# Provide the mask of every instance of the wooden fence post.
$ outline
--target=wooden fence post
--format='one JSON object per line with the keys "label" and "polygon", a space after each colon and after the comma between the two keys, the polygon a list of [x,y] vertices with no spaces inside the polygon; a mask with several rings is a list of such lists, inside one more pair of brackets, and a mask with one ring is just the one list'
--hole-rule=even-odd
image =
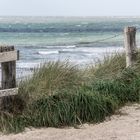
{"label": "wooden fence post", "polygon": [[1,71],[2,75],[1,76],[1,86],[2,90],[0,90],[0,110],[9,111],[13,108],[12,104],[13,106],[14,95],[18,94],[18,88],[14,88],[16,87],[16,60],[20,59],[19,58],[19,51],[16,51],[14,48],[14,46],[0,46],[0,55]]}
{"label": "wooden fence post", "polygon": [[126,57],[126,67],[130,67],[134,66],[135,62],[136,64],[137,55],[136,40],[136,27],[125,27],[124,31],[125,39],[125,43]]}
{"label": "wooden fence post", "polygon": [[[7,62],[2,62],[1,64],[2,78],[1,84],[3,90],[4,89],[15,88],[16,86],[16,61],[11,61]],[[14,51],[14,46],[11,46],[7,47],[1,47],[0,52],[5,52]]]}
{"label": "wooden fence post", "polygon": [[12,62],[6,62],[1,64],[2,76],[2,89],[4,89],[15,88],[16,86],[16,62],[14,61],[10,61]]}

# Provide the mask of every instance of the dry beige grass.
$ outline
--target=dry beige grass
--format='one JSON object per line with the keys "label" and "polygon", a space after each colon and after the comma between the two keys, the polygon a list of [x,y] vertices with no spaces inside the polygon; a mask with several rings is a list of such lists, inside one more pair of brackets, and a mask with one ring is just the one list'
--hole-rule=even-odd
{"label": "dry beige grass", "polygon": [[126,106],[120,110],[120,112],[118,115],[114,115],[109,119],[102,123],[94,125],[90,125],[84,124],[80,129],[70,128],[59,129],[53,128],[44,128],[38,129],[26,130],[26,132],[21,133],[14,135],[15,134],[5,135],[0,135],[0,140],[140,140],[140,105],[136,104],[130,106]]}

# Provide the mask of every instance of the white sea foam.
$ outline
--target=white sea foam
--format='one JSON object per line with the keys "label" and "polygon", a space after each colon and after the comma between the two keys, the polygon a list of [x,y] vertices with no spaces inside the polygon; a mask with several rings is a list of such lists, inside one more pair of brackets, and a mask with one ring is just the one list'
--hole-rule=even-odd
{"label": "white sea foam", "polygon": [[108,47],[104,48],[100,47],[89,47],[91,48],[87,47],[83,47],[81,48],[67,49],[63,49],[58,52],[61,53],[75,53],[79,54],[77,53],[89,54],[93,55],[94,53],[94,55],[98,54],[107,53],[120,52],[124,51],[124,48],[122,47]]}
{"label": "white sea foam", "polygon": [[88,48],[86,51],[86,49],[82,50],[85,52],[96,53],[109,53],[116,52],[120,52],[124,51],[124,48],[122,47],[115,47],[111,46],[113,47],[106,47],[102,48],[102,47]]}
{"label": "white sea foam", "polygon": [[68,46],[63,46],[66,48],[76,48],[76,46],[75,45],[72,45]]}
{"label": "white sea foam", "polygon": [[60,52],[56,50],[52,51],[39,51],[38,54],[44,55],[57,54]]}
{"label": "white sea foam", "polygon": [[22,62],[18,63],[17,61],[17,69],[26,69],[38,67],[37,66],[41,63],[37,62]]}
{"label": "white sea foam", "polygon": [[65,45],[67,46],[61,45],[57,45],[59,46],[45,46],[42,48],[52,49],[56,49],[69,48],[76,48],[76,45]]}

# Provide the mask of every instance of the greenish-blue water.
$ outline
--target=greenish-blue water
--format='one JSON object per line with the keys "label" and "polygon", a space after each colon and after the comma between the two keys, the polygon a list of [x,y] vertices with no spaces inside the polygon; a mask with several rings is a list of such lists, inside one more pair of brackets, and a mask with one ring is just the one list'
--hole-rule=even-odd
{"label": "greenish-blue water", "polygon": [[[20,60],[17,65],[17,68],[31,68],[45,61],[68,60],[73,62],[77,64],[85,64],[95,60],[97,58],[101,58],[104,54],[109,53],[116,51],[123,51],[123,30],[125,26],[133,26],[140,27],[140,18],[134,18],[130,17],[122,18],[105,17],[99,18],[91,17],[87,18],[77,17],[44,17],[0,17],[0,44],[13,45],[20,51]],[[137,36],[137,40],[139,40],[140,35],[138,31]],[[140,43],[137,41],[138,45]]]}

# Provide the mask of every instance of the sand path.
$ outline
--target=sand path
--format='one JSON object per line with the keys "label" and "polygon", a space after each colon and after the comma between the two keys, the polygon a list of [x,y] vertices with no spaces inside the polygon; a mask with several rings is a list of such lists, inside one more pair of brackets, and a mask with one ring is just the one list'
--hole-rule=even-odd
{"label": "sand path", "polygon": [[0,135],[0,140],[140,140],[140,105],[134,104],[135,105],[127,106],[126,106],[119,111],[123,113],[121,113],[117,115],[114,115],[109,119],[102,123],[94,125],[90,125],[84,124],[80,129],[68,128],[63,129],[49,128],[36,129],[28,130],[22,133],[14,135],[15,134],[5,135]]}

